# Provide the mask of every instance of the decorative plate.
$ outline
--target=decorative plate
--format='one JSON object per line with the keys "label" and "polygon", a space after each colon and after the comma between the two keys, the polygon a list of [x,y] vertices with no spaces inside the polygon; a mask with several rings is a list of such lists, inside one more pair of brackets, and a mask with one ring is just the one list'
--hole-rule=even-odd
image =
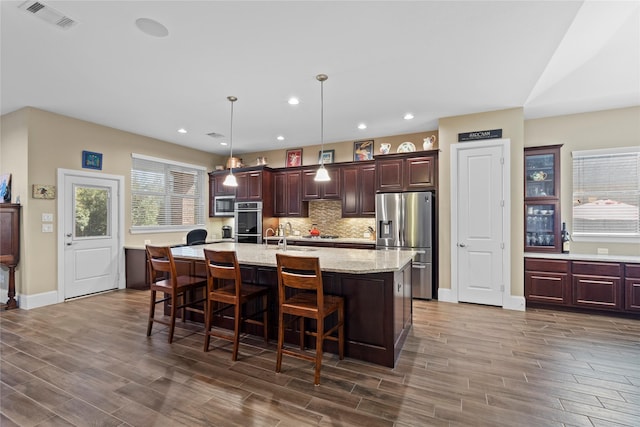
{"label": "decorative plate", "polygon": [[412,152],[416,151],[416,149],[415,145],[411,142],[404,142],[400,144],[397,150],[398,153],[407,152]]}

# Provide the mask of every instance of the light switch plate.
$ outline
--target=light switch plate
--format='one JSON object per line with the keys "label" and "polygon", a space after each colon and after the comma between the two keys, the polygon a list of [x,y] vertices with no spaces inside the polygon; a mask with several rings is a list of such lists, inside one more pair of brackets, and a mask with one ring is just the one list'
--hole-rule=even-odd
{"label": "light switch plate", "polygon": [[53,224],[47,223],[43,223],[42,226],[42,232],[45,233],[52,233],[53,231]]}
{"label": "light switch plate", "polygon": [[51,213],[42,213],[42,222],[53,222],[53,214]]}
{"label": "light switch plate", "polygon": [[597,248],[597,254],[602,255],[607,255],[609,253],[608,248]]}

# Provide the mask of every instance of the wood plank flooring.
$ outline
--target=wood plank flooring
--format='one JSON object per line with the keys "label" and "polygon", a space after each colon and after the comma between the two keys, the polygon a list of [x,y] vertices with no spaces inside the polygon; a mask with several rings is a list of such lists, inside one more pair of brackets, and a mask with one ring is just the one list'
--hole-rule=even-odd
{"label": "wood plank flooring", "polygon": [[275,342],[266,347],[260,339],[247,336],[242,341],[238,362],[231,362],[231,343],[213,340],[210,352],[204,353],[201,325],[179,322],[173,344],[167,344],[166,326],[154,325],[152,337],[145,337],[148,291],[122,290],[28,311],[18,310],[0,313],[0,426],[199,426],[587,426],[591,427],[640,426],[640,320],[543,310],[510,311],[492,307],[424,301],[414,301],[414,324],[395,369],[325,354],[320,387],[314,387],[312,363],[284,357],[282,374],[275,374]]}

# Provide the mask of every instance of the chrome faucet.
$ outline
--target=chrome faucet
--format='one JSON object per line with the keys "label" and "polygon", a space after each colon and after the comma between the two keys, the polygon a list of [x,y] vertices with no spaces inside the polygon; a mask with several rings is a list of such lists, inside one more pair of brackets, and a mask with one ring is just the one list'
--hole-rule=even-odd
{"label": "chrome faucet", "polygon": [[285,227],[282,227],[282,235],[280,241],[279,240],[278,245],[279,247],[281,242],[282,242],[282,247],[283,251],[287,251],[287,241],[286,236],[287,238],[286,228],[288,225],[289,231],[293,235],[293,231],[292,226],[290,222],[286,222]]}
{"label": "chrome faucet", "polygon": [[276,234],[274,229],[270,227],[265,230],[265,238],[264,240],[265,248],[269,247],[268,246],[268,242],[267,237],[269,237],[269,235],[268,233],[270,229],[272,231],[272,235],[274,235]]}

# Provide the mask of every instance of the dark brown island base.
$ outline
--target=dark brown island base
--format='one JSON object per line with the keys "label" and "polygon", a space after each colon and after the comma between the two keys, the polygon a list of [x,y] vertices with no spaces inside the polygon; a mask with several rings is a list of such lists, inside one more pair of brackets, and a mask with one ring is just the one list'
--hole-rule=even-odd
{"label": "dark brown island base", "polygon": [[[411,284],[411,261],[416,252],[412,251],[359,250],[334,248],[289,247],[286,252],[290,255],[319,257],[321,266],[325,292],[345,297],[345,356],[389,367],[394,366],[412,323]],[[217,243],[205,245],[174,247],[172,251],[179,269],[185,272],[206,276],[203,251],[204,247],[216,250],[235,250],[241,267],[243,280],[250,283],[268,286],[272,289],[270,296],[269,337],[277,340],[277,288],[276,253],[283,250],[276,247],[251,244]],[[293,344],[299,344],[298,331],[288,330],[285,340]],[[337,344],[331,341],[325,341],[325,351],[337,353]],[[231,319],[223,319],[218,325],[232,329]],[[261,335],[260,331],[250,329],[251,325],[247,325],[247,332]],[[308,341],[307,346],[313,348],[313,343]]]}

